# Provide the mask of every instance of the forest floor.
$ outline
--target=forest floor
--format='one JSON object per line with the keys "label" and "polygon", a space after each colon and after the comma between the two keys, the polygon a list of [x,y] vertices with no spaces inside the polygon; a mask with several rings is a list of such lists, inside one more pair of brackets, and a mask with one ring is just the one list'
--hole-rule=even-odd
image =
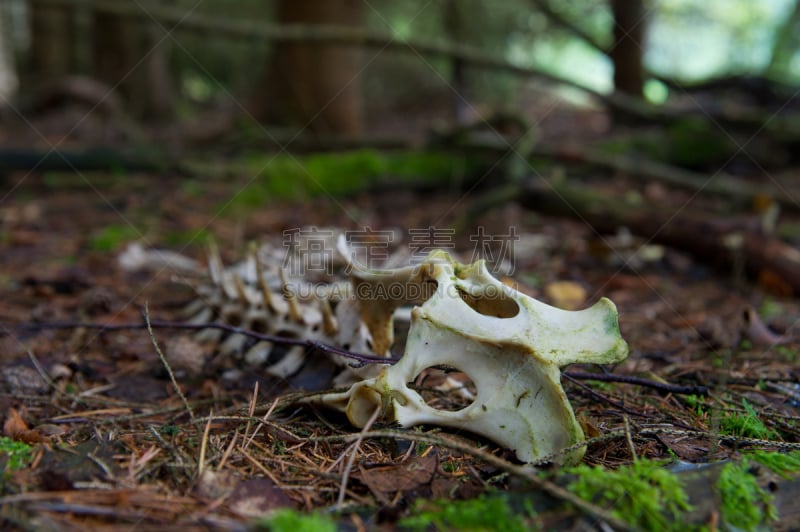
{"label": "forest floor", "polygon": [[[29,444],[22,467],[12,467],[13,452],[7,449],[0,498],[0,522],[21,529],[244,529],[275,508],[330,511],[342,528],[392,528],[411,515],[426,517],[430,526],[457,528],[485,526],[454,521],[442,500],[471,500],[483,493],[506,493],[513,516],[486,505],[483,514],[543,528],[579,523],[597,528],[605,508],[617,509],[616,518],[627,519],[641,503],[632,492],[611,501],[598,496],[579,512],[559,497],[559,485],[574,488],[575,470],[566,475],[543,466],[540,474],[519,466],[510,452],[476,436],[451,429],[395,429],[395,437],[368,438],[353,446],[354,429],[343,416],[282,401],[291,392],[325,385],[315,363],[285,381],[251,368],[233,382],[203,368],[177,372],[173,385],[146,329],[103,331],[79,326],[86,322],[110,325],[141,324],[145,303],[153,320],[176,320],[194,292],[167,272],[129,272],[117,262],[128,241],[142,241],[149,248],[170,249],[204,262],[206,236],[213,235],[227,264],[241,260],[249,242],[279,237],[287,230],[300,227],[397,228],[408,243],[409,229],[452,228],[464,218],[474,197],[453,190],[436,193],[381,191],[334,199],[325,196],[294,203],[275,202],[233,215],[219,208],[246,183],[246,177],[224,181],[149,174],[19,173],[8,175],[0,204],[0,405],[6,439]],[[617,303],[621,331],[631,350],[627,360],[613,367],[570,366],[575,375],[594,371],[596,379],[563,376],[562,384],[589,440],[584,463],[617,469],[647,458],[661,460],[673,470],[702,471],[705,464],[737,462],[754,449],[797,452],[800,435],[800,299],[775,292],[775,287],[712,269],[677,250],[655,246],[625,235],[599,235],[577,221],[542,216],[511,203],[468,223],[493,235],[506,235],[513,225],[519,237],[507,281],[545,302],[567,305],[558,289],[566,289],[581,309],[604,296]],[[772,527],[790,529],[800,524],[800,514],[788,497],[797,496],[797,483],[755,466],[748,470],[766,489],[763,494],[780,513]],[[688,491],[694,510],[686,512],[685,521],[714,528],[720,521],[720,495],[712,488],[720,472]],[[467,230],[451,240],[456,249],[469,258],[474,245]],[[182,331],[154,329],[152,337],[163,346]],[[74,323],[67,329],[47,329],[51,323]],[[546,492],[550,501],[542,503],[530,494]],[[624,194],[625,181],[607,184]]]}

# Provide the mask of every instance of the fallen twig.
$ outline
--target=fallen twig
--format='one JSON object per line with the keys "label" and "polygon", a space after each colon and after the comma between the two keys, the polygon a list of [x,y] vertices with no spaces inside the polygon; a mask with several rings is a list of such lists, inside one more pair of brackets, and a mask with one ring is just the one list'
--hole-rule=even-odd
{"label": "fallen twig", "polygon": [[166,358],[158,344],[153,333],[149,316],[149,312],[147,304],[145,304],[144,313],[145,324],[150,338],[153,345],[172,382],[173,386],[183,403],[189,414],[190,418],[193,423],[195,420],[194,413],[187,399],[183,393]]}
{"label": "fallen twig", "polygon": [[593,380],[605,382],[613,382],[638,385],[655,389],[662,392],[675,394],[698,395],[708,395],[708,387],[700,385],[676,385],[665,383],[650,379],[628,375],[608,374],[603,374],[575,371],[568,371],[563,373],[573,379],[586,380]]}
{"label": "fallen twig", "polygon": [[587,514],[606,522],[615,530],[635,530],[629,524],[614,516],[608,511],[577,496],[538,474],[538,470],[529,466],[517,465],[474,446],[441,436],[435,436],[423,433],[395,430],[376,430],[372,431],[362,431],[352,434],[315,438],[319,441],[341,441],[348,443],[367,438],[393,438],[410,440],[444,447],[470,455],[511,474],[525,479],[535,486],[557,499],[570,503]]}
{"label": "fallen twig", "polygon": [[[219,329],[230,333],[241,334],[254,339],[285,345],[298,345],[345,357],[355,361],[354,367],[362,367],[369,364],[394,365],[400,358],[390,357],[382,357],[357,353],[319,342],[288,337],[267,335],[243,328],[221,323],[198,324],[160,320],[148,320],[144,323],[113,324],[74,322],[55,322],[21,325],[14,327],[18,330],[74,329],[79,328],[98,329],[103,332],[157,328],[198,330],[209,329]],[[692,386],[674,385],[636,376],[592,373],[577,371],[564,371],[561,375],[576,380],[591,380],[631,384],[652,388],[666,393],[704,395],[708,394],[708,387],[700,385]],[[3,330],[11,330],[12,326],[4,326]]]}
{"label": "fallen twig", "polygon": [[327,344],[315,341],[279,336],[267,335],[239,327],[221,323],[214,323],[200,324],[159,320],[151,320],[147,323],[112,324],[76,322],[53,322],[12,326],[3,326],[4,331],[0,331],[1,336],[5,331],[14,329],[28,331],[52,330],[85,328],[90,329],[97,329],[103,332],[110,332],[124,330],[157,329],[161,328],[191,330],[218,329],[234,334],[241,334],[259,340],[285,345],[297,345],[345,357],[355,361],[354,367],[361,367],[368,364],[378,364],[391,365],[397,362],[398,358],[387,358],[352,352]]}

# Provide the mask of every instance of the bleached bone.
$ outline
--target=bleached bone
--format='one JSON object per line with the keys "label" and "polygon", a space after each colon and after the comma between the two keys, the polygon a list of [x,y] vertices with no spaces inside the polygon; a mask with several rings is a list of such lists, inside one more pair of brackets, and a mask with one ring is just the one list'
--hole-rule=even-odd
{"label": "bleached bone", "polygon": [[[351,351],[363,354],[373,354],[369,332],[360,321],[357,303],[350,296],[349,283],[308,284],[303,280],[289,279],[285,270],[275,263],[273,253],[267,248],[251,247],[245,261],[229,268],[224,267],[218,251],[212,241],[209,251],[210,283],[194,286],[199,298],[183,309],[189,322],[200,325],[219,322],[274,336],[282,336],[347,347]],[[197,333],[196,340],[215,342],[217,354],[242,359],[247,365],[263,367],[270,374],[285,378],[298,371],[306,359],[306,350],[301,346],[279,349],[270,341],[256,341],[245,334],[225,332],[217,328],[207,328]],[[334,361],[344,366],[336,381],[337,385],[349,385],[356,381],[375,376],[378,368],[374,366],[350,367],[348,358],[334,357]]]}
{"label": "bleached bone", "polygon": [[[410,328],[404,354],[397,364],[382,369],[377,376],[354,384],[347,392],[324,394],[311,400],[342,410],[356,427],[364,427],[377,407],[382,420],[408,426],[430,424],[472,431],[513,450],[521,461],[533,462],[585,440],[560,381],[560,367],[573,363],[609,363],[621,361],[627,354],[627,345],[620,335],[616,307],[605,297],[587,310],[565,311],[542,303],[505,285],[490,275],[482,261],[467,265],[457,263],[444,251],[435,251],[419,265],[393,270],[370,270],[351,260],[352,278],[363,321],[370,331],[377,353],[389,348],[392,341],[392,317],[395,309],[405,301],[422,301],[412,311]],[[451,366],[467,375],[475,383],[476,398],[469,406],[454,412],[435,409],[428,405],[420,394],[408,386],[425,368]],[[584,455],[584,448],[554,457],[557,463],[575,463]],[[347,256],[346,244],[340,240],[340,250]]]}

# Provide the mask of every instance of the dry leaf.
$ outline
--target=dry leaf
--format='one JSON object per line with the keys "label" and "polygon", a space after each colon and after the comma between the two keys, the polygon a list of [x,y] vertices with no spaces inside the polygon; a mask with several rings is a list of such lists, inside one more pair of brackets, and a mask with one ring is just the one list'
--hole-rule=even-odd
{"label": "dry leaf", "polygon": [[288,496],[269,479],[264,477],[245,480],[238,483],[229,498],[229,509],[240,516],[249,517],[261,516],[279,508],[288,507],[294,507],[294,504]]}
{"label": "dry leaf", "polygon": [[4,434],[8,437],[14,440],[30,444],[40,443],[48,441],[48,438],[35,430],[31,430],[27,424],[16,409],[10,407],[7,418],[4,424]]}
{"label": "dry leaf", "polygon": [[557,281],[547,284],[544,290],[546,296],[553,306],[566,310],[576,310],[584,306],[586,298],[586,290],[579,284],[572,281]]}
{"label": "dry leaf", "polygon": [[27,424],[15,408],[9,408],[7,418],[4,424],[4,434],[11,439],[17,439],[18,435],[30,430]]}
{"label": "dry leaf", "polygon": [[405,492],[430,483],[436,471],[438,463],[437,453],[431,452],[425,456],[412,458],[405,462],[400,464],[371,468],[359,467],[360,479],[365,483],[376,498],[387,503],[389,496],[399,491]]}

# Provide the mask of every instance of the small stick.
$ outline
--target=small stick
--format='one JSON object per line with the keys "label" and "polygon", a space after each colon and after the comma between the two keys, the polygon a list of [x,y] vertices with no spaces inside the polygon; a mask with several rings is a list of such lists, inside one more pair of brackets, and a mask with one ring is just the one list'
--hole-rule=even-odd
{"label": "small stick", "polygon": [[198,478],[202,478],[201,477],[204,471],[205,465],[205,460],[210,429],[211,423],[211,417],[213,416],[213,412],[210,412],[208,421],[205,426],[201,442],[200,454],[198,462]]}
{"label": "small stick", "polygon": [[684,386],[665,383],[650,379],[627,375],[618,375],[609,373],[605,374],[600,374],[576,371],[566,371],[562,373],[578,380],[593,380],[607,382],[615,382],[639,385],[649,387],[667,393],[704,395],[708,395],[708,387],[699,385],[697,386]]}
{"label": "small stick", "polygon": [[269,335],[222,323],[213,323],[199,324],[183,322],[173,322],[162,320],[151,320],[147,319],[145,323],[116,324],[112,325],[99,323],[65,322],[53,322],[49,323],[20,325],[15,328],[21,330],[31,330],[35,331],[53,329],[73,329],[78,328],[99,329],[103,332],[159,328],[193,330],[216,329],[231,333],[240,334],[259,340],[285,345],[297,345],[338,355],[348,358],[357,362],[352,366],[357,368],[370,364],[376,364],[391,365],[397,362],[398,358],[387,358],[371,355],[354,353],[334,346],[311,340]]}
{"label": "small stick", "polygon": [[606,521],[613,529],[618,530],[633,531],[634,527],[622,520],[612,515],[609,511],[583,499],[539,475],[538,470],[530,466],[518,465],[468,444],[458,442],[451,438],[437,437],[425,433],[386,429],[369,431],[363,430],[359,433],[322,437],[318,437],[316,441],[338,441],[349,442],[371,438],[398,438],[441,446],[471,455],[511,474],[525,479],[535,486],[557,499],[570,503],[579,509],[601,521]]}
{"label": "small stick", "polygon": [[636,449],[634,444],[631,432],[630,422],[628,416],[623,416],[625,436],[634,462],[638,460]]}
{"label": "small stick", "polygon": [[614,406],[627,414],[643,417],[647,417],[647,415],[629,409],[624,404],[598,392],[585,384],[579,382],[572,376],[565,372],[563,375],[566,379],[572,382],[577,386],[585,390],[593,396]]}
{"label": "small stick", "polygon": [[[191,330],[216,329],[282,345],[298,345],[352,359],[356,368],[371,364],[392,365],[399,361],[399,358],[377,356],[352,352],[338,347],[311,340],[269,335],[222,323],[213,323],[199,324],[183,322],[172,322],[164,320],[149,320],[146,324],[113,324],[70,322],[56,322],[37,324],[18,325],[15,329],[22,330],[71,329],[82,327],[92,329],[99,329],[103,332],[122,330],[133,330],[147,328],[165,328]],[[576,371],[563,371],[562,375],[578,380],[591,380],[631,384],[648,387],[666,393],[704,395],[708,395],[708,387],[700,385],[694,386],[675,385],[645,378],[627,375],[604,374]]]}
{"label": "small stick", "polygon": [[253,417],[257,401],[259,383],[256,380],[253,391],[248,407],[248,419],[247,423],[245,427],[244,434],[245,441],[244,448],[249,448],[250,443],[255,436],[256,433],[254,432],[253,436],[248,440],[249,433],[251,424],[251,420]]}
{"label": "small stick", "polygon": [[341,507],[344,502],[348,480],[352,469],[355,458],[358,453],[361,442],[362,443],[364,436],[369,430],[378,417],[381,409],[379,405],[364,426],[358,437],[352,445],[352,451],[349,457],[342,475],[341,483],[336,505],[337,507]]}
{"label": "small stick", "polygon": [[173,385],[177,393],[182,401],[190,416],[191,421],[194,423],[195,419],[194,414],[188,401],[183,393],[165,356],[158,345],[151,327],[151,323],[149,319],[149,312],[147,303],[145,303],[144,310],[144,316],[149,336],[154,347],[160,358],[162,363],[166,369]]}

